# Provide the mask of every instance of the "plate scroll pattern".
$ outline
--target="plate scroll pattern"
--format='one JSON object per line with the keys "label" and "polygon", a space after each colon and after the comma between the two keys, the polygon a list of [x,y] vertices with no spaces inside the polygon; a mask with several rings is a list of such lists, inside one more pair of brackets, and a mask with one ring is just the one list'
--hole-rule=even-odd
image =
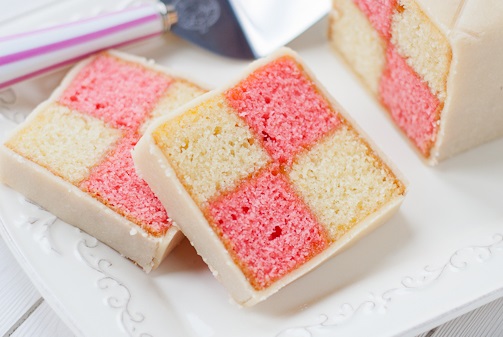
{"label": "plate scroll pattern", "polygon": [[0,226],[3,219],[11,222],[13,226],[29,233],[32,239],[41,252],[48,254],[50,258],[62,258],[74,260],[78,263],[82,263],[83,267],[96,272],[95,285],[102,293],[104,301],[111,310],[116,311],[120,328],[130,337],[154,337],[150,334],[142,331],[142,328],[148,324],[146,316],[141,312],[133,308],[132,304],[134,295],[129,286],[114,274],[116,270],[112,262],[104,256],[99,249],[102,243],[85,233],[76,229],[72,237],[77,243],[69,248],[67,244],[68,239],[62,236],[61,226],[71,227],[41,207],[28,200],[18,193],[1,185],[2,201],[9,199],[8,206],[15,207],[18,214],[14,217],[8,217],[8,208],[0,207]]}
{"label": "plate scroll pattern", "polygon": [[113,275],[113,264],[109,260],[99,256],[94,251],[101,243],[94,238],[80,231],[82,237],[78,242],[76,248],[79,257],[84,262],[86,266],[96,271],[99,275],[96,285],[99,289],[108,294],[106,300],[107,305],[111,308],[118,311],[122,327],[130,337],[153,337],[152,335],[141,331],[141,325],[145,322],[146,317],[143,313],[133,310],[131,305],[132,293],[127,284],[122,281],[117,277]]}
{"label": "plate scroll pattern", "polygon": [[453,252],[446,262],[436,267],[429,265],[425,266],[421,272],[415,275],[403,277],[399,286],[383,291],[379,294],[371,293],[368,299],[356,305],[348,303],[341,304],[332,315],[324,314],[320,314],[317,322],[310,325],[288,328],[278,333],[275,337],[306,337],[325,336],[330,335],[330,331],[334,330],[350,320],[358,314],[365,313],[369,314],[378,313],[385,313],[395,298],[421,290],[433,285],[449,272],[460,272],[464,271],[476,263],[484,263],[492,259],[496,254],[503,255],[503,232],[494,234],[490,243],[486,245],[472,245],[461,248]]}

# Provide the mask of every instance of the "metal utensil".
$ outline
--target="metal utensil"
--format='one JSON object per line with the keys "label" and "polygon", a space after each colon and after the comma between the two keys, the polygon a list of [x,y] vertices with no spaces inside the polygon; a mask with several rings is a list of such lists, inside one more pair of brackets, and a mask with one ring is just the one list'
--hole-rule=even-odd
{"label": "metal utensil", "polygon": [[264,56],[293,39],[326,14],[330,7],[330,0],[162,0],[148,3],[95,17],[39,30],[0,38],[0,89],[21,81],[75,62],[102,49],[114,48],[161,34],[170,31],[189,41],[218,54],[235,58],[250,59]]}

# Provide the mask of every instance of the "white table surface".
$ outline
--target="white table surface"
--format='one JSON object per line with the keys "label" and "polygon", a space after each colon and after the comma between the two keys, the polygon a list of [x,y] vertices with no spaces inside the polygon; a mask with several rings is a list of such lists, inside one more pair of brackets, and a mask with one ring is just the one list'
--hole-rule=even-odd
{"label": "white table surface", "polygon": [[[2,239],[0,241],[0,337],[71,337],[75,335],[59,318],[47,304],[24,273]],[[427,331],[416,337],[503,337],[503,297],[429,331]]]}
{"label": "white table surface", "polygon": [[[49,306],[25,274],[7,247],[4,241],[0,237],[0,337],[12,336],[17,337],[23,336],[52,337],[69,337],[74,335],[70,329],[66,326]],[[477,337],[481,336],[496,337],[503,336],[503,298],[502,298],[477,309],[429,331],[426,331],[417,337]],[[0,22],[7,20],[12,20],[20,17],[24,11],[36,9],[37,6],[48,5],[54,6],[57,0],[38,0],[28,4],[9,1],[7,7],[10,11],[0,12]]]}

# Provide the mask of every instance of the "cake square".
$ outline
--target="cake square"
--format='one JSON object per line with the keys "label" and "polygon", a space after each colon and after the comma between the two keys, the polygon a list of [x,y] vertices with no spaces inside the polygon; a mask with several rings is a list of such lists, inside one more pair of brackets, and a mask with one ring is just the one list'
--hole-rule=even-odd
{"label": "cake square", "polygon": [[59,98],[60,103],[74,110],[89,114],[106,122],[115,128],[136,129],[146,118],[173,80],[164,74],[146,70],[143,65],[125,62],[119,59],[110,57],[98,57],[92,61],[90,65],[81,70]]}
{"label": "cake square", "polygon": [[312,211],[316,218],[324,227],[330,241],[335,242],[348,232],[354,225],[362,221],[384,205],[393,198],[397,185],[396,178],[387,167],[379,164],[379,159],[364,139],[359,136],[357,132],[346,125],[343,125],[308,150],[300,154],[288,172],[288,177],[294,189],[302,198]]}
{"label": "cake square", "polygon": [[273,168],[264,170],[251,180],[243,182],[237,189],[216,199],[208,207],[208,212],[211,219],[210,224],[221,239],[235,261],[240,263],[240,267],[252,285],[256,289],[264,289],[324,249],[328,244],[328,239],[322,226],[301,199],[295,194],[285,176]]}
{"label": "cake square", "polygon": [[[339,0],[340,11],[333,11],[332,16],[336,18],[332,20],[330,35],[332,45],[337,45],[338,51],[351,66],[372,93],[377,93],[379,89],[380,80],[385,63],[386,55],[386,44],[385,40],[373,26],[366,15],[353,2],[353,0]],[[365,4],[366,9],[374,9],[376,8]],[[333,32],[345,31],[347,34],[337,34]]]}
{"label": "cake square", "polygon": [[334,48],[369,89],[413,148],[427,164],[432,165],[489,141],[503,136],[503,96],[501,92],[503,80],[503,67],[500,66],[503,50],[494,46],[503,44],[503,8],[488,1],[453,1],[449,2],[422,0],[332,0],[333,9],[330,15],[329,40]]}
{"label": "cake square", "polygon": [[354,0],[355,3],[361,11],[365,14],[372,25],[380,34],[386,38],[390,36],[391,26],[391,19],[396,0]]}
{"label": "cake square", "polygon": [[[76,185],[84,179],[90,168],[99,163],[110,147],[113,147],[122,135],[121,131],[108,126],[103,122],[92,117],[80,114],[58,104],[49,103],[34,117],[32,122],[10,138],[6,143],[7,147],[15,148],[18,153],[50,171],[54,174]],[[54,148],[54,144],[60,145]]]}
{"label": "cake square", "polygon": [[255,133],[261,136],[263,145],[274,159],[278,161],[286,161],[307,145],[315,141],[328,131],[337,126],[338,121],[335,115],[331,112],[327,102],[321,99],[312,84],[302,75],[302,71],[296,65],[291,58],[286,57],[275,60],[270,66],[258,70],[240,83],[226,92],[226,98],[230,105],[238,112],[238,116],[245,120]]}
{"label": "cake square", "polygon": [[[139,175],[146,180],[174,220],[209,266],[213,273],[227,288],[236,302],[246,306],[256,304],[315,267],[357,238],[381,223],[397,209],[404,197],[406,188],[398,173],[366,138],[338,104],[334,102],[294,52],[286,48],[252,64],[240,80],[201,96],[169,116],[155,120],[133,150],[133,158]],[[246,154],[231,146],[214,145],[233,143],[237,137],[246,149],[253,149],[260,161],[243,158]],[[207,184],[209,171],[212,188],[201,194],[195,186]],[[199,158],[198,165],[186,165],[187,158]],[[192,146],[197,139],[201,140],[208,147]],[[237,171],[229,181],[225,170]],[[194,173],[200,165],[200,175]]]}
{"label": "cake square", "polygon": [[405,59],[399,55],[393,47],[389,47],[386,54],[386,66],[382,74],[379,91],[383,103],[388,108],[390,116],[396,124],[415,145],[424,156],[428,156],[433,145],[438,132],[440,113],[442,104],[438,97],[433,94],[427,84],[419,76],[407,63]]}
{"label": "cake square", "polygon": [[157,236],[163,236],[166,232],[171,222],[161,204],[146,183],[141,179],[137,175],[131,155],[131,152],[140,137],[139,133],[131,133],[121,139],[110,152],[107,157],[98,164],[92,167],[86,179],[79,185],[82,190],[88,193],[98,200],[134,223],[138,224],[150,234]]}
{"label": "cake square", "polygon": [[74,67],[48,100],[37,107],[0,148],[0,181],[12,187],[63,220],[83,230],[116,250],[139,265],[147,272],[157,267],[164,258],[183,236],[167,214],[165,209],[144,180],[137,175],[131,154],[132,150],[148,125],[154,117],[169,113],[168,108],[174,108],[205,92],[200,86],[146,60],[116,51],[106,51],[91,57]]}
{"label": "cake square", "polygon": [[157,130],[153,135],[157,143],[171,159],[171,163],[178,171],[182,171],[186,174],[181,178],[194,199],[201,205],[207,204],[209,198],[215,194],[218,189],[229,189],[235,186],[237,182],[264,166],[270,160],[268,155],[256,141],[250,129],[239,117],[232,113],[230,106],[221,96],[194,107],[186,113],[177,117],[177,123],[166,124]]}

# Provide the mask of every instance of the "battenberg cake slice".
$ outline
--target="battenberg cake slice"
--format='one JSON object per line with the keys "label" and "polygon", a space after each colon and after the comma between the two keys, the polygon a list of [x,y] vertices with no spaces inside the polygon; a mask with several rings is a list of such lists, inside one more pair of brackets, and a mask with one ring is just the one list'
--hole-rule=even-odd
{"label": "battenberg cake slice", "polygon": [[39,105],[0,148],[0,181],[12,187],[60,218],[90,234],[135,262],[147,272],[157,267],[166,255],[183,236],[173,224],[161,203],[146,184],[136,173],[131,155],[131,151],[145,129],[153,118],[162,115],[205,92],[199,85],[176,75],[144,59],[115,51],[108,51],[93,56],[74,67],[47,101]]}
{"label": "battenberg cake slice", "polygon": [[304,274],[385,220],[399,207],[405,194],[405,185],[394,170],[362,134],[338,104],[334,102],[317,82],[294,52],[284,48],[272,56],[255,62],[238,82],[200,97],[178,110],[170,117],[156,120],[132,151],[137,171],[147,181],[175,221],[209,266],[215,276],[226,286],[237,303],[247,306],[260,302],[290,282]]}
{"label": "battenberg cake slice", "polygon": [[503,58],[503,3],[486,0],[478,1],[461,0],[449,1],[423,0],[333,0],[333,10],[330,16],[330,41],[333,46],[388,112],[391,118],[426,162],[433,165],[445,159],[489,141],[503,136],[503,68],[500,63]]}

